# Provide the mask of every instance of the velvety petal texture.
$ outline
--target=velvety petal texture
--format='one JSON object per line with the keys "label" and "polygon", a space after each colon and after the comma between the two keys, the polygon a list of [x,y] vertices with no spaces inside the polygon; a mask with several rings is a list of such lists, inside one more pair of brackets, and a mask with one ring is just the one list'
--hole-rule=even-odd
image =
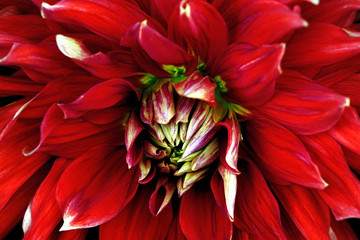
{"label": "velvety petal texture", "polygon": [[0,0],[0,239],[51,240],[125,239],[132,240],[276,240],[280,239],[299,240],[314,239],[325,240],[358,239],[353,229],[360,227],[360,94],[360,0],[30,0]]}
{"label": "velvety petal texture", "polygon": [[[117,215],[128,203],[133,197],[137,189],[138,185],[136,178],[137,174],[136,169],[128,170],[125,161],[125,149],[119,149],[115,151],[113,147],[102,148],[98,147],[76,159],[64,172],[59,180],[56,189],[56,197],[63,215],[64,224],[60,230],[64,230],[82,228],[100,225]],[[72,174],[75,168],[82,177],[81,179]],[[107,214],[103,214],[105,210]]]}

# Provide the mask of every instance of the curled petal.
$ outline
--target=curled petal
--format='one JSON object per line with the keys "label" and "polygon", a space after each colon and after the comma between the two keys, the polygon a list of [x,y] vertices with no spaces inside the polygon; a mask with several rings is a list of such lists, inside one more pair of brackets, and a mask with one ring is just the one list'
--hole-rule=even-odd
{"label": "curled petal", "polygon": [[276,89],[273,98],[267,103],[258,107],[252,111],[255,115],[266,116],[271,119],[275,120],[288,128],[294,132],[303,135],[314,134],[328,130],[339,120],[345,107],[349,105],[349,99],[334,92],[310,80],[295,72],[287,72],[277,79]]}
{"label": "curled petal", "polygon": [[220,165],[217,172],[215,172],[211,180],[211,188],[216,201],[219,207],[223,208],[222,209],[232,222],[234,219],[235,200],[237,193],[237,176],[233,174],[224,167]]}
{"label": "curled petal", "polygon": [[111,146],[102,146],[93,149],[85,153],[71,163],[61,176],[56,189],[56,199],[62,211],[63,215],[64,224],[60,230],[66,230],[91,227],[99,225],[109,220],[114,217],[125,207],[135,194],[138,186],[137,178],[137,169],[128,169],[125,160],[126,153],[124,149],[117,149]]}
{"label": "curled petal", "polygon": [[213,61],[216,55],[225,48],[228,42],[228,35],[226,23],[220,14],[215,8],[205,1],[194,1],[182,0],[173,13],[170,20],[168,29],[169,37],[189,52],[199,56],[200,60],[209,64]]}
{"label": "curled petal", "polygon": [[208,76],[204,77],[202,75],[199,71],[196,71],[183,81],[178,83],[172,83],[173,86],[177,93],[181,96],[194,99],[198,99],[204,101],[213,107],[216,106],[215,97],[215,92],[216,84],[210,80]]}
{"label": "curled petal", "polygon": [[149,206],[150,212],[155,216],[159,215],[162,211],[169,204],[174,192],[175,192],[176,188],[176,184],[168,181],[166,178],[162,178],[164,179],[159,179],[155,190],[151,195],[150,197]]}
{"label": "curled petal", "polygon": [[[308,27],[303,29],[299,29],[288,42],[286,53],[284,57],[284,66],[288,68],[310,67],[315,66],[322,66],[332,64],[347,59],[360,53],[360,34],[357,32],[351,32],[350,30],[346,30],[330,24],[322,23],[313,23]],[[333,36],[330,38],[327,36]]]}
{"label": "curled petal", "polygon": [[173,90],[172,85],[168,82],[158,82],[153,88],[152,98],[154,113],[154,121],[155,121],[160,124],[167,124],[175,115],[175,105],[173,95]]}
{"label": "curled petal", "polygon": [[115,105],[126,105],[129,101],[136,102],[136,96],[135,101],[129,97],[136,95],[137,91],[128,81],[121,79],[112,79],[100,83],[94,86],[71,103],[65,104],[59,104],[59,106],[64,113],[65,118],[75,118],[79,117],[88,111],[108,108]]}
{"label": "curled petal", "polygon": [[153,28],[149,25],[146,20],[133,26],[131,30],[131,34],[124,35],[121,41],[122,45],[129,47],[133,47],[140,48],[152,59],[156,62],[160,64],[169,65],[183,65],[194,58],[190,55],[183,49],[175,43],[168,39]]}
{"label": "curled petal", "polygon": [[245,126],[245,132],[244,137],[249,143],[254,151],[259,157],[256,162],[266,178],[276,183],[281,184],[297,183],[304,186],[322,189],[326,187],[327,185],[321,177],[319,170],[312,160],[307,150],[297,136],[287,129],[272,121],[268,120],[254,120],[248,122]]}
{"label": "curled petal", "polygon": [[70,58],[78,65],[91,73],[96,76],[103,79],[127,77],[137,75],[140,70],[136,65],[129,51],[121,50],[114,50],[107,53],[100,52],[94,53],[90,52],[83,42],[83,41],[70,37],[63,35],[58,34],[56,37],[56,42],[59,49],[64,55]]}
{"label": "curled petal", "polygon": [[216,131],[215,127],[216,123],[212,115],[213,111],[211,109],[210,112],[206,117],[204,121],[199,129],[191,138],[187,146],[186,147],[184,152],[182,156],[183,160],[185,158],[194,152],[198,150],[204,146],[212,139],[216,132]]}
{"label": "curled petal", "polygon": [[176,106],[176,108],[175,123],[177,124],[180,122],[184,123],[188,123],[188,119],[192,109],[195,103],[195,99],[179,96]]}
{"label": "curled petal", "polygon": [[140,140],[139,135],[144,129],[144,128],[134,112],[131,115],[126,128],[125,141],[127,152],[126,161],[129,167],[129,168],[135,166],[140,161],[143,154],[143,145],[141,139]]}
{"label": "curled petal", "polygon": [[241,133],[239,123],[235,113],[233,111],[229,111],[228,115],[225,120],[224,122],[221,122],[217,124],[226,128],[227,134],[227,138],[224,142],[227,144],[221,145],[220,146],[220,158],[223,165],[230,171],[235,174],[239,173],[237,169],[238,152],[239,144],[239,143],[241,139]]}
{"label": "curled petal", "polygon": [[218,59],[214,65],[213,74],[219,76],[225,87],[220,87],[222,94],[226,100],[244,106],[251,106],[263,104],[269,100],[273,95],[275,84],[275,80],[281,72],[280,67],[281,60],[285,50],[285,44],[265,45],[257,48],[249,44],[240,43],[235,45],[230,45]]}
{"label": "curled petal", "polygon": [[65,120],[63,113],[55,103],[49,108],[44,117],[40,127],[40,140],[36,147],[32,144],[28,144],[28,146],[23,149],[23,154],[26,156],[30,156],[39,152],[45,152],[57,156],[68,158],[77,158],[83,151],[101,144],[124,144],[124,139],[120,137],[123,133],[121,126],[121,122],[117,121],[109,124],[99,125],[91,123],[80,118],[78,119],[71,119]]}
{"label": "curled petal", "polygon": [[200,169],[209,165],[217,159],[219,155],[219,142],[217,138],[214,138],[201,152],[200,154],[193,158],[192,162],[191,163],[191,167],[192,171],[196,171]]}

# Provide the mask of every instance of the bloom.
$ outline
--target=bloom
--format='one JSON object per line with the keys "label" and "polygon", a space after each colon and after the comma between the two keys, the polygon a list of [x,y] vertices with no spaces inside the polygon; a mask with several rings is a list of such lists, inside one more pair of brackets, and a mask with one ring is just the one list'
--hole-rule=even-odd
{"label": "bloom", "polygon": [[2,0],[0,15],[0,65],[14,70],[12,74],[0,77],[0,94],[7,102],[1,107],[0,196],[0,237],[4,237],[21,219],[25,239],[85,239],[89,228],[99,226],[99,239],[330,239],[357,239],[345,219],[360,217],[360,183],[352,171],[359,173],[360,129],[358,110],[360,36],[356,22],[356,14],[360,2],[355,0],[270,0],[156,1],[127,0],[86,0],[10,1]]}

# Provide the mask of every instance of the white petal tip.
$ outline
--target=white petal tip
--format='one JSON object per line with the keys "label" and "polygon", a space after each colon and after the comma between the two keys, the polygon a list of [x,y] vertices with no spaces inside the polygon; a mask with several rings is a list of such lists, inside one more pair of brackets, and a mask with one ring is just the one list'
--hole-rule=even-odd
{"label": "white petal tip", "polygon": [[41,7],[41,12],[40,10],[41,16],[41,17],[45,19],[46,17],[43,10],[46,9],[50,9],[52,6],[49,4],[45,2],[42,2]]}
{"label": "white petal tip", "polygon": [[310,2],[314,4],[315,5],[319,5],[320,1],[321,0],[311,0]]}

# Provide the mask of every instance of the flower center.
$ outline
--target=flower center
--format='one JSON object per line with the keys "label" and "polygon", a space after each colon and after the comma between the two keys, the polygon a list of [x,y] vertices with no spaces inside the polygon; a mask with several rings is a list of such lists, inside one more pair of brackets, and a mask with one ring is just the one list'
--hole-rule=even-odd
{"label": "flower center", "polygon": [[204,178],[216,167],[214,163],[219,156],[219,140],[215,133],[220,129],[215,126],[226,117],[229,108],[223,105],[215,104],[215,89],[219,86],[202,73],[205,68],[205,64],[199,64],[195,71],[189,76],[185,75],[186,69],[182,67],[178,67],[171,65],[164,65],[163,69],[172,76],[168,78],[158,78],[151,74],[146,74],[140,81],[148,86],[142,90],[141,106],[136,116],[136,121],[129,121],[130,129],[141,128],[141,134],[137,131],[143,147],[143,155],[139,164],[142,175],[139,180],[147,182],[154,178],[165,178],[177,185],[178,195],[180,196],[192,187],[194,183]]}

